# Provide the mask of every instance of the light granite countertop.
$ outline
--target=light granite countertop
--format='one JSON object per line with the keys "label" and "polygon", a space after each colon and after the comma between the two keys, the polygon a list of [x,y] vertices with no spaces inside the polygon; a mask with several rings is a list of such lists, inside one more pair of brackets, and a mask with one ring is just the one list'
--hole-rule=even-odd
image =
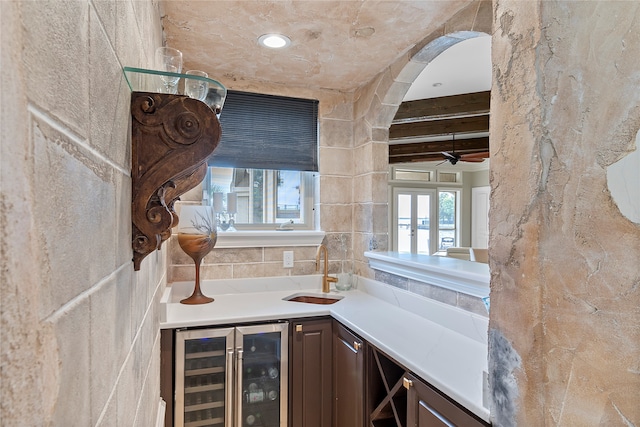
{"label": "light granite countertop", "polygon": [[487,318],[368,279],[358,278],[357,289],[341,292],[334,290],[329,294],[344,297],[333,305],[319,305],[293,302],[284,300],[288,296],[302,292],[320,294],[321,275],[267,278],[206,281],[202,283],[203,294],[216,298],[214,302],[198,306],[183,305],[178,302],[192,292],[193,282],[179,282],[167,287],[161,300],[161,328],[166,329],[202,326],[213,326],[329,315],[339,321],[376,347],[485,421],[489,422],[489,410],[483,404],[485,382],[483,372],[487,372]]}

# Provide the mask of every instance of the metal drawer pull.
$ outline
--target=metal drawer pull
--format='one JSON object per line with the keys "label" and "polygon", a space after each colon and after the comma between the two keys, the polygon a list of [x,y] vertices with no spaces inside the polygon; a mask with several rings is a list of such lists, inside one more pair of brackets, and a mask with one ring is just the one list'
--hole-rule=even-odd
{"label": "metal drawer pull", "polygon": [[410,389],[413,385],[413,381],[408,379],[405,377],[403,377],[403,385],[406,389]]}
{"label": "metal drawer pull", "polygon": [[355,341],[354,340],[353,346],[356,351],[359,351],[361,349],[362,345],[362,343]]}
{"label": "metal drawer pull", "polygon": [[296,332],[302,332],[303,330],[303,325],[301,324],[296,324],[295,328]]}

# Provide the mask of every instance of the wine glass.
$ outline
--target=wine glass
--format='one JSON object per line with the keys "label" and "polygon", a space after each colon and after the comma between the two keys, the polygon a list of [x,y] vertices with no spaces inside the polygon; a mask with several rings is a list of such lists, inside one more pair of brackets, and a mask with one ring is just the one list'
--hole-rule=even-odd
{"label": "wine glass", "polygon": [[[161,71],[176,73],[180,73],[182,69],[182,52],[176,49],[168,47],[160,47],[156,49],[155,56],[156,68]],[[177,85],[180,77],[161,75],[161,79],[164,85],[163,92],[173,94],[177,93]]]}
{"label": "wine glass", "polygon": [[216,220],[213,208],[209,206],[191,205],[183,205],[180,211],[180,215],[178,227],[178,242],[183,251],[192,258],[195,264],[196,271],[194,291],[191,296],[180,301],[182,304],[205,304],[213,301],[214,299],[206,296],[201,292],[200,281],[200,265],[202,260],[214,247],[217,240]]}
{"label": "wine glass", "polygon": [[[209,87],[208,82],[199,79],[195,79],[185,78],[185,94],[190,97],[202,101],[206,99]],[[208,78],[208,74],[205,72],[197,70],[189,70],[184,74]]]}

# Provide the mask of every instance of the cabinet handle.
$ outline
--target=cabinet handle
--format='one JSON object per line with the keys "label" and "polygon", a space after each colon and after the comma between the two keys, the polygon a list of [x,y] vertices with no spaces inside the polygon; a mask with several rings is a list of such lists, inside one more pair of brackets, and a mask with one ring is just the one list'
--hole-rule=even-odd
{"label": "cabinet handle", "polygon": [[353,346],[356,351],[359,351],[362,347],[362,343],[355,341],[354,340]]}
{"label": "cabinet handle", "polygon": [[[233,383],[233,373],[234,353],[233,349],[227,349],[226,368],[226,379],[225,388],[232,387]],[[233,394],[229,392],[226,393],[225,414],[225,427],[231,427],[233,422]]]}
{"label": "cabinet handle", "polygon": [[413,381],[408,379],[405,377],[403,377],[403,385],[407,390],[411,388],[413,385]]}
{"label": "cabinet handle", "polygon": [[302,332],[303,330],[303,325],[301,324],[296,324],[295,328],[296,332]]}

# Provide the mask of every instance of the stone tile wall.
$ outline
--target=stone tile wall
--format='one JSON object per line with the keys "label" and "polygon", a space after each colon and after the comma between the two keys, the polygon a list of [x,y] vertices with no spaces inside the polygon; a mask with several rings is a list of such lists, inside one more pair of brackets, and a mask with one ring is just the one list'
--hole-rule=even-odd
{"label": "stone tile wall", "polygon": [[448,289],[432,284],[403,277],[386,272],[375,270],[375,280],[379,281],[404,290],[450,305],[457,307],[462,309],[485,317],[490,317],[481,298]]}
{"label": "stone tile wall", "polygon": [[2,53],[2,140],[0,160],[0,221],[3,231],[0,261],[1,281],[1,365],[0,423],[4,426],[129,426],[153,426],[159,402],[159,298],[166,282],[166,251],[148,256],[139,272],[133,272],[130,215],[130,95],[121,66],[150,66],[156,46],[161,44],[160,12],[156,1],[92,1],[48,1],[0,2]]}

